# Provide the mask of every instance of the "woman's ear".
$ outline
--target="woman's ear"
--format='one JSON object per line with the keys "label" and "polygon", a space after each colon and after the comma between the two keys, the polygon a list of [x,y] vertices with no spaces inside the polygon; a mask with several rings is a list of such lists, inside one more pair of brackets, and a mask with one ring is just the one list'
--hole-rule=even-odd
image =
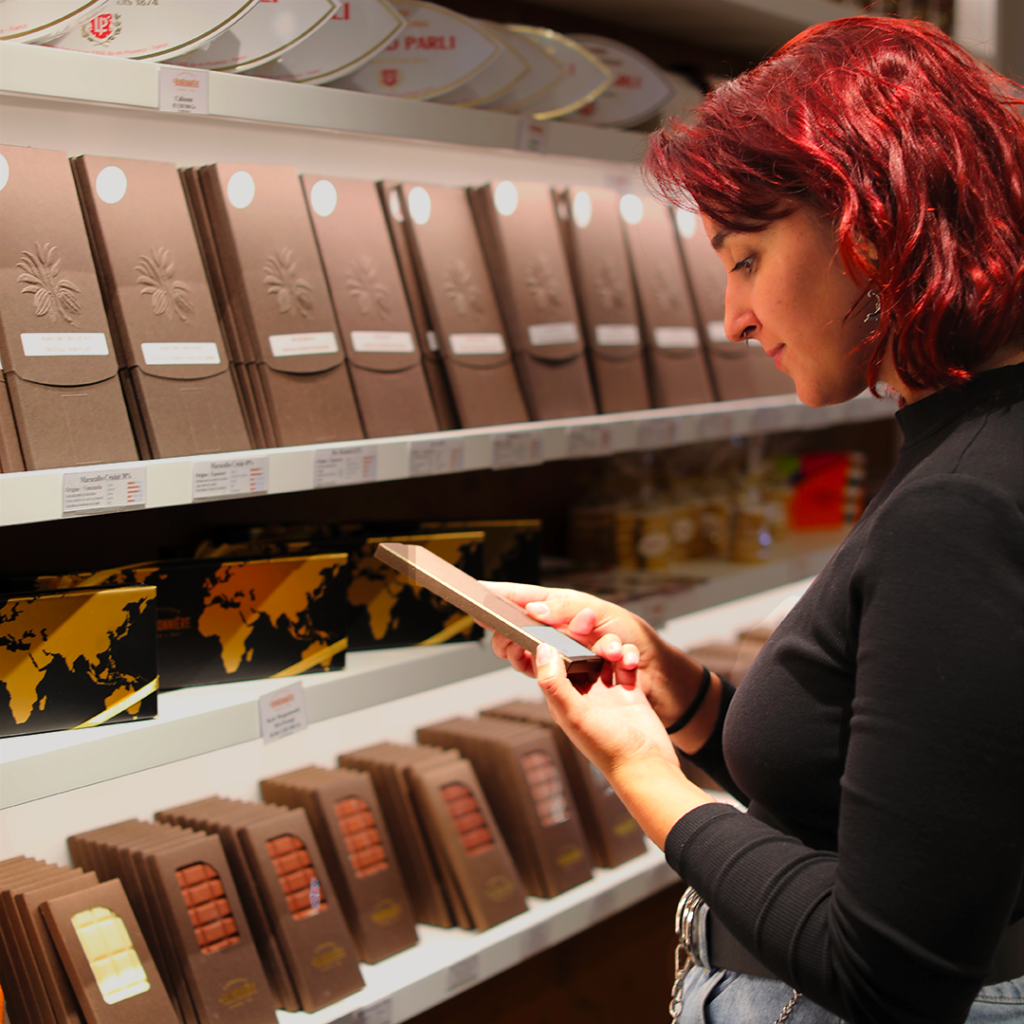
{"label": "woman's ear", "polygon": [[863,236],[858,234],[855,240],[855,248],[859,257],[863,259],[874,267],[878,267],[878,253],[876,245],[868,239]]}

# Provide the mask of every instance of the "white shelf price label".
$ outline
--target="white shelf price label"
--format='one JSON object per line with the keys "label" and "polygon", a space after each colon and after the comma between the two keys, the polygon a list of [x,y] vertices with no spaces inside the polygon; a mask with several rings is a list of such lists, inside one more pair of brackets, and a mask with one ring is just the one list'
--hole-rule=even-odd
{"label": "white shelf price label", "polygon": [[543,431],[525,431],[511,434],[498,434],[493,437],[491,468],[495,470],[515,468],[542,464],[544,460],[543,453]]}
{"label": "white shelf price label", "polygon": [[269,483],[269,456],[262,457],[201,461],[193,464],[193,501],[215,499],[268,492]]}
{"label": "white shelf price label", "polygon": [[272,743],[307,728],[307,719],[303,684],[299,682],[259,697],[259,701],[261,732],[265,743]]}
{"label": "white shelf price label", "polygon": [[567,457],[571,459],[596,457],[612,453],[613,440],[611,427],[604,424],[589,425],[577,426],[570,428],[568,438],[568,453]]}
{"label": "white shelf price label", "polygon": [[479,978],[479,958],[476,954],[448,967],[447,975],[447,991],[452,992],[471,984]]}
{"label": "white shelf price label", "polygon": [[527,959],[542,951],[551,945],[551,929],[549,921],[542,921],[525,931],[522,936],[521,951],[522,959]]}
{"label": "white shelf price label", "polygon": [[664,448],[669,447],[674,443],[675,433],[675,419],[652,419],[639,422],[637,447],[642,450]]}
{"label": "white shelf price label", "polygon": [[377,480],[377,451],[375,446],[363,445],[361,446],[325,448],[319,449],[315,452],[314,463],[314,488],[323,488],[370,482]]}
{"label": "white shelf price label", "polygon": [[392,1024],[393,1017],[391,1000],[386,998],[359,1010],[358,1024]]}
{"label": "white shelf price label", "polygon": [[464,465],[464,443],[462,439],[438,439],[440,440],[417,441],[411,443],[409,473],[410,477],[417,477],[461,472]]}
{"label": "white shelf price label", "polygon": [[63,474],[62,515],[66,517],[144,507],[146,503],[146,468],[129,469],[99,470]]}
{"label": "white shelf price label", "polygon": [[188,68],[172,65],[161,65],[159,71],[158,96],[158,110],[170,112],[205,115],[209,113],[209,72],[205,70]]}

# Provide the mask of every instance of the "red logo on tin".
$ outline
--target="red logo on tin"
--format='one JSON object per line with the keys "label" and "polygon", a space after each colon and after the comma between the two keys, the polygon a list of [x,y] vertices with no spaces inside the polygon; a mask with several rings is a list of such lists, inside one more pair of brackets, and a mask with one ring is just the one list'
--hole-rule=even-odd
{"label": "red logo on tin", "polygon": [[398,69],[381,69],[380,74],[381,83],[385,86],[390,87],[396,86],[399,81],[399,73]]}
{"label": "red logo on tin", "polygon": [[89,25],[90,32],[95,39],[100,40],[104,40],[111,36],[113,29],[113,14],[101,14],[92,18]]}

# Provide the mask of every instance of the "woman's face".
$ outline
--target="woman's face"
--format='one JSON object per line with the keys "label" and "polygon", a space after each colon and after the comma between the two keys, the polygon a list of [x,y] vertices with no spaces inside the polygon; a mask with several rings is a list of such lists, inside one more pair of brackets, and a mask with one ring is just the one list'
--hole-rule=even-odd
{"label": "woman's face", "polygon": [[863,319],[874,303],[844,271],[830,222],[808,207],[803,206],[759,232],[731,232],[704,216],[704,227],[728,273],[725,307],[725,330],[730,340],[739,342],[745,337],[758,339],[778,368],[793,378],[799,398],[808,406],[822,406],[847,401],[866,388],[869,350],[857,348],[873,329]]}

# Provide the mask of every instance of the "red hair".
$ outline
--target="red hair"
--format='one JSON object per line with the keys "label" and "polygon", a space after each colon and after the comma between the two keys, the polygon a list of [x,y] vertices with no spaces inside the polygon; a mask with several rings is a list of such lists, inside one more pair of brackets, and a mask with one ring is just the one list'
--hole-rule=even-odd
{"label": "red hair", "polygon": [[[672,120],[652,135],[643,171],[652,191],[675,204],[697,209],[731,231],[759,231],[804,203],[823,211],[835,224],[839,253],[848,274],[880,292],[881,320],[865,344],[874,345],[868,379],[873,389],[887,344],[901,378],[911,387],[937,389],[970,379],[970,371],[1024,332],[1024,128],[1011,83],[985,68],[933,26],[924,22],[855,16],[819,24],[798,35],[764,63],[715,89],[698,108],[693,126]],[[877,250],[877,265],[867,258],[865,240]]]}

